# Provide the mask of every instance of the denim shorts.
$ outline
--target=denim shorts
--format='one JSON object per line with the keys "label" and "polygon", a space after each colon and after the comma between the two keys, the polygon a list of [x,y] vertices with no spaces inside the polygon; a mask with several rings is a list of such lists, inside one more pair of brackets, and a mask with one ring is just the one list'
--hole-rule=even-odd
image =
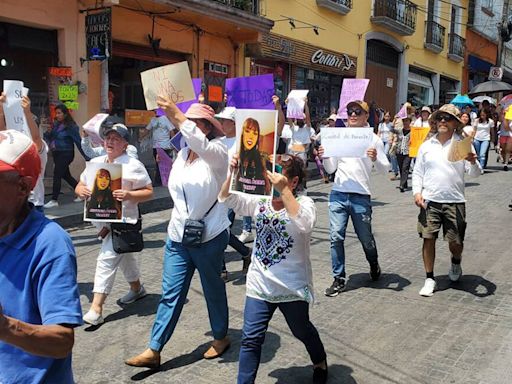
{"label": "denim shorts", "polygon": [[462,245],[464,240],[466,227],[466,214],[465,203],[443,203],[429,202],[426,209],[422,208],[418,217],[418,233],[421,238],[432,239],[437,239],[441,227],[443,230],[443,239],[450,242],[455,242]]}

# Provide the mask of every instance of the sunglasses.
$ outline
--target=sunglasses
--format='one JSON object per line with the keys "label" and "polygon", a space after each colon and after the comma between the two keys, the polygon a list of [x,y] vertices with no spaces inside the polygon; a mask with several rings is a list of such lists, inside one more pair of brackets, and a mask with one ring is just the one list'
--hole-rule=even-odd
{"label": "sunglasses", "polygon": [[355,113],[356,116],[358,116],[362,115],[363,111],[362,109],[358,108],[351,108],[347,110],[348,117]]}
{"label": "sunglasses", "polygon": [[445,120],[447,122],[455,120],[455,119],[452,115],[446,114],[438,114],[435,119],[438,122],[442,122],[440,121]]}

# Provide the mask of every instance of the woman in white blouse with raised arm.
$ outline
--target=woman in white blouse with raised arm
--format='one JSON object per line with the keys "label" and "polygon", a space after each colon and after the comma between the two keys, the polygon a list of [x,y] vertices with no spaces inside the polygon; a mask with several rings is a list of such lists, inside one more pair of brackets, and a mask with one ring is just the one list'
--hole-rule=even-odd
{"label": "woman in white blouse with raised arm", "polygon": [[[221,124],[214,117],[215,111],[206,104],[193,104],[184,115],[168,97],[158,96],[158,106],[164,110],[174,126],[179,128],[187,144],[178,154],[171,171],[168,186],[174,206],[168,228],[168,234],[164,254],[162,293],[152,330],[149,346],[143,353],[126,361],[128,365],[139,367],[158,368],[160,364],[160,353],[173,333],[184,305],[195,268],[199,273],[207,306],[214,341],[204,355],[206,359],[216,358],[224,353],[230,344],[227,334],[228,328],[228,310],[225,284],[221,277],[224,250],[228,244],[230,223],[225,205],[217,202],[218,194],[225,179],[228,166],[228,150],[220,138],[224,135]],[[184,230],[188,220],[204,221],[204,230],[199,246],[185,245],[187,237]]]}
{"label": "woman in white blouse with raised arm", "polygon": [[[242,216],[254,216],[256,224],[256,236],[246,282],[246,300],[244,314],[244,321],[239,361],[238,384],[251,384],[255,382],[260,360],[262,347],[268,325],[276,309],[282,312],[294,336],[304,343],[313,364],[313,383],[322,384],[327,381],[327,370],[326,355],[322,342],[316,329],[309,319],[309,305],[313,300],[312,269],[310,259],[310,240],[316,217],[316,208],[312,199],[305,196],[296,197],[296,189],[304,177],[303,162],[300,158],[290,155],[277,155],[276,168],[282,169],[282,174],[268,172],[268,177],[280,196],[271,199],[245,194],[229,194],[231,174],[227,178],[219,195],[219,200]],[[231,162],[231,171],[236,167],[238,159],[237,154]]]}

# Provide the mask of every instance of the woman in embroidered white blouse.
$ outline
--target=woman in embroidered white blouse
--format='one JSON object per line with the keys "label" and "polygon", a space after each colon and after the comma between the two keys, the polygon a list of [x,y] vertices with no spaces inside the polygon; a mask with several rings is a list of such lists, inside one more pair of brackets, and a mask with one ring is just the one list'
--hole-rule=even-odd
{"label": "woman in embroidered white blouse", "polygon": [[254,383],[259,365],[262,345],[268,325],[277,307],[282,312],[294,336],[304,343],[313,363],[313,383],[325,383],[327,379],[327,367],[325,350],[316,329],[309,319],[309,305],[313,300],[312,272],[310,258],[310,238],[316,218],[316,209],[313,200],[307,196],[296,197],[296,189],[304,177],[303,162],[299,157],[288,155],[278,155],[275,168],[282,167],[282,174],[268,172],[268,177],[280,196],[269,199],[243,194],[229,194],[231,173],[239,161],[236,154],[230,164],[230,174],[224,184],[219,195],[219,199],[241,216],[254,216],[256,221],[256,237],[253,248],[252,259],[247,276],[244,321],[239,361],[238,384]]}

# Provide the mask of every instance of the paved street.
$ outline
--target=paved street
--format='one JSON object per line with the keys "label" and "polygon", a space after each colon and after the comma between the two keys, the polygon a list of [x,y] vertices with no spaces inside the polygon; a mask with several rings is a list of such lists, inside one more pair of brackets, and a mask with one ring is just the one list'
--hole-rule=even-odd
{"label": "paved street", "polygon": [[[439,241],[436,268],[438,290],[431,299],[417,295],[425,278],[420,252],[421,243],[416,233],[417,208],[413,205],[411,192],[401,194],[385,176],[376,176],[373,180],[374,226],[383,274],[379,282],[371,283],[368,277],[368,267],[361,247],[351,227],[347,235],[347,272],[350,277],[347,291],[334,298],[326,298],[322,292],[331,283],[328,229],[327,201],[330,186],[310,181],[309,194],[317,201],[318,219],[313,237],[311,253],[317,299],[311,310],[312,321],[317,326],[328,353],[330,383],[363,384],[393,383],[398,384],[448,383],[453,384],[504,384],[512,382],[512,298],[510,230],[512,215],[508,208],[511,198],[512,172],[505,173],[493,161],[496,156],[492,153],[490,171],[480,178],[468,181],[466,192],[468,201],[468,228],[463,263],[464,276],[458,284],[450,284],[447,275],[449,260],[447,244]],[[74,353],[74,370],[77,383],[127,383],[138,380],[144,383],[234,383],[236,377],[245,288],[239,256],[228,249],[227,257],[230,280],[227,285],[230,314],[231,349],[219,360],[203,361],[202,354],[211,338],[206,308],[199,279],[195,276],[176,332],[164,350],[162,371],[154,372],[125,366],[122,361],[146,349],[160,291],[163,249],[166,227],[171,214],[169,210],[144,215],[146,249],[139,257],[144,285],[150,294],[139,302],[122,308],[115,301],[126,292],[127,286],[121,273],[117,278],[113,293],[106,305],[106,323],[97,329],[82,327],[77,329]],[[282,315],[276,312],[268,331],[257,382],[289,384],[310,383],[312,371],[305,349],[290,333]],[[88,309],[99,245],[92,227],[69,229],[78,253],[79,282],[83,309]]]}

